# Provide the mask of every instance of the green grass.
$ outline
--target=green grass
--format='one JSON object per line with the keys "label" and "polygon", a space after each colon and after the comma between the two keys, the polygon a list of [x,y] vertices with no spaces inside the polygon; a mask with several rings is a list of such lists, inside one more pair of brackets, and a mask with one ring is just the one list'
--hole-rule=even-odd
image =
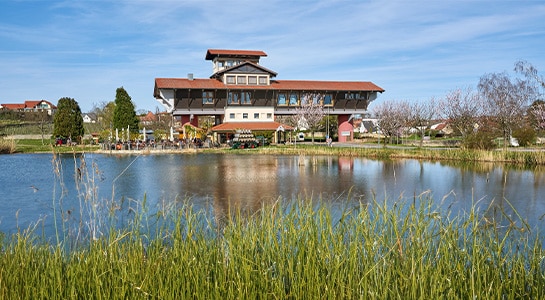
{"label": "green grass", "polygon": [[427,199],[419,199],[414,203],[400,202],[393,206],[375,202],[348,209],[339,217],[332,216],[326,204],[316,205],[311,198],[287,205],[275,204],[251,213],[236,211],[213,221],[201,211],[194,211],[187,205],[169,212],[163,212],[162,217],[172,221],[173,226],[164,226],[154,233],[143,229],[140,221],[133,222],[134,227],[114,231],[69,251],[60,245],[44,243],[29,234],[18,234],[4,241],[0,259],[0,299],[51,299],[175,299],[261,299],[266,298],[345,299],[359,298],[398,299],[539,299],[545,296],[544,252],[539,238],[525,226],[512,224],[505,228],[474,210],[465,215],[453,217],[434,209]]}
{"label": "green grass", "polygon": [[57,147],[54,147],[56,140],[47,138],[42,141],[41,139],[20,139],[16,140],[16,144],[15,153],[35,153],[52,152],[61,153],[84,152],[90,152],[95,151],[99,149],[99,145],[78,145],[73,147],[65,145]]}

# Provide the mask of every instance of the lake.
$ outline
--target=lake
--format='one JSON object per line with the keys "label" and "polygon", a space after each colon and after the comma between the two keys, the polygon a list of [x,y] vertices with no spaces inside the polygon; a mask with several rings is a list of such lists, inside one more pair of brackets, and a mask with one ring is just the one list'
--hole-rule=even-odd
{"label": "lake", "polygon": [[53,232],[53,212],[60,207],[66,212],[77,212],[89,196],[103,203],[118,203],[123,210],[141,206],[145,198],[150,213],[175,202],[185,201],[197,209],[205,209],[221,215],[233,205],[248,210],[256,210],[264,203],[310,198],[328,203],[335,211],[362,203],[410,201],[422,193],[432,196],[436,204],[453,215],[475,206],[482,210],[490,207],[514,216],[513,208],[533,227],[543,228],[542,218],[545,213],[545,171],[541,168],[526,169],[498,164],[458,164],[405,159],[393,161],[327,156],[251,155],[239,154],[205,154],[112,155],[88,153],[83,156],[64,154],[53,160],[53,154],[17,154],[0,156],[0,205],[0,232],[11,234],[38,223],[37,230],[50,236]]}

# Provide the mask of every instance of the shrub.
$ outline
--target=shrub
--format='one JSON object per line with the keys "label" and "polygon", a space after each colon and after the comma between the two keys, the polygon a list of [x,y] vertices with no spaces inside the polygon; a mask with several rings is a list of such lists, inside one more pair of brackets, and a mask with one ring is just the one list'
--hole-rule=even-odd
{"label": "shrub", "polygon": [[467,135],[462,142],[462,147],[468,149],[491,150],[497,147],[490,135],[487,132],[479,131],[474,133]]}
{"label": "shrub", "polygon": [[520,146],[528,146],[536,142],[536,131],[532,128],[528,126],[524,126],[513,131],[513,137],[515,137],[518,141]]}

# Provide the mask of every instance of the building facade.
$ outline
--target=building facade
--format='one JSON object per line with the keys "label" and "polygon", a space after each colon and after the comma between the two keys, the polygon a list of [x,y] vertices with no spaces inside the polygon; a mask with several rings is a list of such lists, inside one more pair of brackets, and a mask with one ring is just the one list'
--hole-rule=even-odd
{"label": "building facade", "polygon": [[27,100],[23,103],[0,104],[0,110],[9,110],[25,112],[39,112],[46,111],[49,115],[53,115],[56,111],[57,107],[49,101],[43,100]]}
{"label": "building facade", "polygon": [[296,114],[299,107],[308,103],[322,106],[327,114],[337,116],[339,125],[339,143],[353,139],[353,127],[350,116],[365,114],[369,103],[377,98],[378,94],[385,90],[369,81],[321,81],[299,80],[276,80],[277,73],[260,65],[260,58],[268,56],[264,51],[244,50],[228,50],[208,49],[205,59],[212,62],[213,72],[210,78],[200,79],[189,73],[187,78],[155,78],[154,96],[174,117],[181,118],[181,124],[188,122],[198,127],[198,116],[214,116],[215,125],[211,130],[217,132],[226,132],[238,129],[261,130],[276,130],[280,128],[291,128],[290,126],[277,122],[277,117]]}

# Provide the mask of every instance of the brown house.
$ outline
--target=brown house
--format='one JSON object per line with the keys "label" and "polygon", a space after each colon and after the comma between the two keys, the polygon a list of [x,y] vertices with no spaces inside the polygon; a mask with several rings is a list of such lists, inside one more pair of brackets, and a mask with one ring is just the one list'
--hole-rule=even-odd
{"label": "brown house", "polygon": [[[258,127],[271,128],[281,126],[288,128],[286,124],[274,124],[277,116],[287,116],[295,114],[297,109],[306,103],[311,103],[323,106],[329,115],[336,115],[340,125],[348,122],[352,114],[366,114],[368,104],[385,90],[369,81],[321,81],[299,80],[276,80],[277,73],[259,65],[260,58],[268,55],[264,52],[257,50],[227,50],[209,49],[204,59],[212,61],[213,72],[210,78],[197,79],[190,73],[187,78],[155,78],[154,97],[174,116],[181,119],[182,123],[189,122],[198,127],[198,116],[214,116],[216,125],[210,129],[215,132],[239,129],[250,129]],[[339,141],[345,141],[349,139],[339,133]],[[260,123],[264,126],[255,126]]]}

